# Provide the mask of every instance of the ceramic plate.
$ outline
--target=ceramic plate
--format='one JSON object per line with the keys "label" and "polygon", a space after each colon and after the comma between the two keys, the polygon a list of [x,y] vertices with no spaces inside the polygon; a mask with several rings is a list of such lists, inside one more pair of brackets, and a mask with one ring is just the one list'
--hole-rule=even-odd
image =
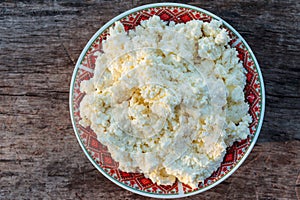
{"label": "ceramic plate", "polygon": [[[160,3],[158,4],[151,4],[135,8],[121,14],[110,21],[97,31],[84,48],[78,60],[74,70],[70,88],[70,110],[71,118],[74,130],[79,143],[87,157],[102,174],[116,184],[128,190],[141,195],[160,198],[172,198],[185,197],[203,192],[215,186],[223,181],[227,178],[239,167],[249,154],[253,147],[258,137],[262,125],[264,110],[265,97],[263,80],[259,66],[253,53],[246,42],[234,28],[217,16],[203,9],[196,7],[183,4],[167,3]],[[107,147],[98,142],[96,135],[90,128],[83,127],[79,124],[80,118],[80,102],[85,95],[79,91],[81,81],[89,79],[93,76],[93,71],[95,67],[95,52],[101,51],[102,41],[105,40],[108,34],[108,28],[113,25],[116,21],[120,21],[124,26],[126,30],[134,29],[142,20],[146,20],[154,15],[158,15],[163,21],[175,21],[175,23],[184,23],[194,19],[208,21],[215,19],[221,20],[224,26],[229,32],[231,39],[230,45],[238,50],[238,56],[243,63],[244,68],[247,70],[247,80],[244,92],[246,99],[250,106],[249,112],[253,119],[249,127],[251,135],[246,139],[235,143],[228,149],[223,161],[217,171],[204,181],[199,183],[198,188],[193,189],[187,185],[177,182],[170,186],[157,185],[140,173],[127,173],[118,169],[118,163],[112,159]]]}

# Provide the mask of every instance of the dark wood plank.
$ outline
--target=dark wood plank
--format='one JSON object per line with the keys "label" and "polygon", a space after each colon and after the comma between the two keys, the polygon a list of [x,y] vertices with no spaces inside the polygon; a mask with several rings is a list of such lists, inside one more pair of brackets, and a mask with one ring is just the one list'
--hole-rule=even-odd
{"label": "dark wood plank", "polygon": [[[111,18],[129,9],[143,4],[159,2],[151,0],[133,1],[78,1],[65,0],[61,1],[1,1],[0,6],[0,169],[0,199],[148,199],[127,191],[115,185],[98,172],[86,158],[75,138],[69,117],[68,104],[69,83],[75,63],[81,51],[92,35]],[[267,97],[266,114],[262,131],[256,146],[243,165],[228,179],[213,189],[192,197],[196,199],[295,199],[300,198],[300,130],[300,54],[300,25],[300,5],[298,1],[260,1],[223,0],[219,1],[190,1],[186,3],[206,9],[216,14],[234,26],[247,41],[256,55],[264,75]]]}

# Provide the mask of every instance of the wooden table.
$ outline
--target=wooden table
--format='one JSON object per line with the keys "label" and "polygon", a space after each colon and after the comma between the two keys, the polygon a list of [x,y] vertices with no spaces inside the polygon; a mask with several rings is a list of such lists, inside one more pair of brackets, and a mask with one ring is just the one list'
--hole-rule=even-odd
{"label": "wooden table", "polygon": [[[62,1],[1,1],[0,6],[0,171],[0,199],[147,199],[116,186],[95,169],[85,156],[76,139],[71,124],[68,105],[69,85],[75,62],[90,37],[111,18],[127,10],[140,5],[158,2],[150,0],[134,1],[81,1],[66,0]],[[300,193],[300,53],[300,5],[298,0],[282,1],[261,1],[223,0],[221,1],[189,1],[188,3],[208,10],[216,14],[234,26],[249,43],[259,62],[264,76],[266,89],[266,114],[260,137],[252,152],[243,165],[228,179],[213,189],[192,197],[197,199],[300,199]]]}

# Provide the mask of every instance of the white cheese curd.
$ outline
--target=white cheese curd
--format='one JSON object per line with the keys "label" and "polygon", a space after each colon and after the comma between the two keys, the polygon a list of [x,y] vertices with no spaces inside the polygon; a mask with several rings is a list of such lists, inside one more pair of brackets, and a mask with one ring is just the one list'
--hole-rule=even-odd
{"label": "white cheese curd", "polygon": [[153,16],[148,20],[144,21],[133,30],[126,32],[122,24],[118,21],[109,31],[109,35],[103,43],[103,53],[98,53],[93,79],[81,82],[80,89],[86,94],[80,104],[81,126],[90,126],[97,135],[97,139],[107,147],[113,158],[119,162],[119,168],[127,172],[140,172],[157,184],[172,185],[176,179],[195,188],[198,184],[213,173],[220,165],[226,152],[226,148],[236,141],[247,138],[250,133],[248,127],[252,119],[248,113],[249,106],[245,101],[243,90],[246,84],[245,71],[237,56],[237,51],[229,46],[229,37],[225,29],[221,28],[222,22],[213,20],[209,23],[197,20],[176,24],[171,21],[168,25],[157,16]]}

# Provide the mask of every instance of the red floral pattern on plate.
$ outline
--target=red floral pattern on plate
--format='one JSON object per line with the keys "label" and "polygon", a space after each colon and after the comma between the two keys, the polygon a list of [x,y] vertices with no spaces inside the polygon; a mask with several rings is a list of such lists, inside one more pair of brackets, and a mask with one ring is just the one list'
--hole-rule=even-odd
{"label": "red floral pattern on plate", "polygon": [[[180,187],[185,194],[190,192],[199,190],[212,184],[228,173],[241,159],[250,145],[256,131],[261,110],[260,82],[256,67],[247,49],[234,33],[228,30],[231,39],[230,45],[238,50],[238,56],[243,62],[244,67],[247,71],[247,80],[245,90],[245,96],[250,106],[249,112],[252,116],[253,120],[249,127],[251,136],[246,139],[239,142],[235,142],[231,147],[229,147],[223,161],[218,169],[208,178],[203,182],[199,183],[199,187],[193,190],[190,186],[176,182],[171,186],[157,185],[140,173],[126,173],[118,169],[118,163],[113,160],[107,148],[98,141],[94,132],[89,128],[85,128],[79,125],[80,115],[79,106],[84,94],[79,91],[81,81],[90,79],[93,75],[93,71],[95,67],[95,52],[101,51],[102,41],[106,39],[107,35],[107,30],[102,33],[92,44],[81,63],[76,75],[73,91],[73,115],[80,139],[91,156],[94,160],[106,173],[119,182],[124,184],[131,188],[136,190],[154,194],[178,194]],[[213,18],[201,12],[186,8],[170,6],[172,7],[156,7],[138,11],[127,16],[120,20],[124,26],[126,30],[134,29],[141,21],[149,19],[152,15],[158,15],[162,20],[169,21],[173,21],[176,23],[183,23],[195,19],[209,21]]]}

